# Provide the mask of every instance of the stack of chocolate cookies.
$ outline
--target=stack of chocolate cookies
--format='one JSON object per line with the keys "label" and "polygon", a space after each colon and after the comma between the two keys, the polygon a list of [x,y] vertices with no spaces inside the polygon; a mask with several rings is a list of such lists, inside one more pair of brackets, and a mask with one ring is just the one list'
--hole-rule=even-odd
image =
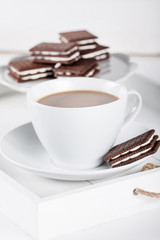
{"label": "stack of chocolate cookies", "polygon": [[33,47],[29,50],[31,57],[30,59],[25,59],[21,60],[13,61],[9,63],[9,73],[17,82],[21,82],[37,80],[43,78],[47,79],[51,78],[66,77],[76,77],[80,76],[91,77],[95,76],[99,71],[98,67],[98,63],[109,58],[108,47],[100,45],[96,42],[97,37],[87,31],[83,30],[82,31],[66,32],[60,34],[60,43],[40,43]]}
{"label": "stack of chocolate cookies", "polygon": [[108,50],[108,46],[104,46],[100,45],[96,42],[97,37],[87,31],[83,30],[81,31],[76,31],[60,33],[60,40],[65,43],[69,43],[74,42],[77,44],[82,58],[87,59],[92,59],[90,58],[97,60],[107,59],[109,56]]}
{"label": "stack of chocolate cookies", "polygon": [[[74,63],[69,66],[61,66],[63,65],[54,68],[55,75],[56,77],[79,76],[93,77],[94,76],[99,72],[100,68],[100,65],[98,64],[101,60],[105,60],[109,58],[109,55],[108,48],[109,47],[100,45],[96,42],[97,38],[96,36],[88,32],[89,31],[81,30],[83,31],[78,31],[66,32],[60,33],[60,40],[64,43],[75,43],[77,46],[79,50],[81,58],[78,62]],[[90,69],[90,71],[84,74],[83,72],[83,75],[80,69],[84,68],[85,70],[85,65],[93,66],[95,66]],[[108,71],[108,62],[104,61],[106,62],[103,64],[104,68],[102,68],[101,66],[101,71],[105,72],[104,71],[104,69]]]}

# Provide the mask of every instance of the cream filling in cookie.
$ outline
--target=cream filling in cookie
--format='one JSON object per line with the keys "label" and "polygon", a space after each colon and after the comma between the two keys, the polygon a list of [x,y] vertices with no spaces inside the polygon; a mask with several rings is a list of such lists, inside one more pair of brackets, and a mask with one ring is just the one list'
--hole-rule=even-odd
{"label": "cream filling in cookie", "polygon": [[64,75],[68,76],[72,75],[71,72],[58,72],[55,74],[62,76],[60,75],[64,76]]}
{"label": "cream filling in cookie", "polygon": [[43,56],[35,56],[35,59],[42,59],[52,61],[68,61],[72,60],[76,58],[80,55],[79,52],[76,52],[76,53],[69,57],[57,57]]}
{"label": "cream filling in cookie", "polygon": [[81,45],[92,43],[96,42],[95,41],[95,39],[86,39],[88,40],[84,40],[76,41],[76,42]]}
{"label": "cream filling in cookie", "polygon": [[66,76],[70,76],[72,74],[70,72],[66,72],[65,74]]}
{"label": "cream filling in cookie", "polygon": [[118,164],[126,161],[130,159],[132,159],[136,157],[141,155],[142,154],[147,152],[151,150],[151,148],[145,150],[135,154],[129,157],[127,157],[123,159],[112,164],[112,166],[114,166]]}
{"label": "cream filling in cookie", "polygon": [[[82,45],[90,43],[94,43],[95,41],[95,39],[89,39],[85,40],[75,41],[79,44]],[[60,37],[61,41],[65,42],[66,43],[70,42],[64,37]]]}
{"label": "cream filling in cookie", "polygon": [[90,58],[98,56],[104,54],[108,52],[108,49],[105,49],[101,50],[90,53],[82,55],[82,58],[87,59],[85,58]]}
{"label": "cream filling in cookie", "polygon": [[104,54],[96,57],[95,56],[96,60],[101,60],[106,58],[107,56],[108,55]]}
{"label": "cream filling in cookie", "polygon": [[[57,72],[57,75],[60,76],[70,76],[73,75],[69,72],[64,72],[66,73],[62,72]],[[93,75],[95,73],[96,69],[92,69],[90,72],[85,75],[85,77],[89,77]],[[76,75],[75,74],[75,76],[76,76]]]}
{"label": "cream filling in cookie", "polygon": [[89,77],[90,77],[95,73],[96,69],[92,69],[89,73],[84,76]]}
{"label": "cream filling in cookie", "polygon": [[61,63],[57,63],[54,65],[54,69],[55,69],[61,66]]}
{"label": "cream filling in cookie", "polygon": [[43,73],[47,71],[51,71],[52,69],[52,67],[41,68],[28,70],[23,71],[19,71],[14,68],[15,67],[10,66],[10,68],[9,66],[10,70],[18,75],[22,76],[32,74]]}
{"label": "cream filling in cookie", "polygon": [[38,55],[52,55],[50,56],[54,55],[52,56],[57,55],[68,55],[73,52],[79,49],[78,48],[77,46],[68,51],[64,52],[50,51],[32,51],[33,54]]}
{"label": "cream filling in cookie", "polygon": [[47,72],[49,73],[43,73],[37,74],[30,76],[32,75],[29,76],[27,76],[20,78],[24,81],[29,80],[29,79],[33,80],[41,78],[44,78],[50,75],[52,75],[52,72]]}
{"label": "cream filling in cookie", "polygon": [[78,47],[80,51],[81,50],[84,50],[95,49],[97,45],[95,44],[91,44],[93,45],[89,45],[83,46],[83,45]]}

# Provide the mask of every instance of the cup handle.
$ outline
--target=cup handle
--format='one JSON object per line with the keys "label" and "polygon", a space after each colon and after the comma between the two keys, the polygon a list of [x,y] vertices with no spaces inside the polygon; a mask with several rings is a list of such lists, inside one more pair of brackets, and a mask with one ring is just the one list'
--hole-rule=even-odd
{"label": "cup handle", "polygon": [[125,126],[136,117],[140,110],[142,105],[142,98],[140,94],[136,91],[132,90],[133,91],[129,91],[128,94],[128,99],[131,96],[133,96],[133,103],[131,109],[128,111],[126,116],[125,117],[124,121],[123,126]]}

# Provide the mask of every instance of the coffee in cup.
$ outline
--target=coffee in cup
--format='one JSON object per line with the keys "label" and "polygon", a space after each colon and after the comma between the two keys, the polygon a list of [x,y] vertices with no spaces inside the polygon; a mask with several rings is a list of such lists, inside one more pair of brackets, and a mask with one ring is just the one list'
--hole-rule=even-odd
{"label": "coffee in cup", "polygon": [[72,108],[87,107],[96,106],[109,103],[115,101],[119,99],[118,97],[108,93],[99,91],[83,90],[77,90],[75,91],[71,91],[61,92],[42,97],[42,98],[37,101],[38,103],[43,104],[48,106],[59,107],[68,108]]}

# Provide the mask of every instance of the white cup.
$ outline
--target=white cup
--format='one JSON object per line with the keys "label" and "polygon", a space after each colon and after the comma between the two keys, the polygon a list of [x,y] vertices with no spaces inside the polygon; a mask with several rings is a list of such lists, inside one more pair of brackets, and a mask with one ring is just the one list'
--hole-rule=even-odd
{"label": "white cup", "polygon": [[[129,91],[123,86],[114,82],[102,79],[78,77],[79,78],[72,78],[53,80],[48,81],[35,85],[28,91],[27,96],[28,104],[32,122],[35,130],[42,144],[48,153],[54,164],[62,168],[82,170],[83,169],[89,169],[94,168],[102,164],[103,160],[103,156],[107,153],[114,143],[120,131],[121,127],[136,117],[141,107],[142,102],[139,94],[134,91]],[[95,90],[110,93],[118,97],[119,99],[113,102],[97,106],[76,108],[67,108],[47,106],[36,101],[45,96],[59,92],[70,91],[73,90]],[[127,113],[127,106],[128,98],[132,95],[134,100],[132,106]]]}

